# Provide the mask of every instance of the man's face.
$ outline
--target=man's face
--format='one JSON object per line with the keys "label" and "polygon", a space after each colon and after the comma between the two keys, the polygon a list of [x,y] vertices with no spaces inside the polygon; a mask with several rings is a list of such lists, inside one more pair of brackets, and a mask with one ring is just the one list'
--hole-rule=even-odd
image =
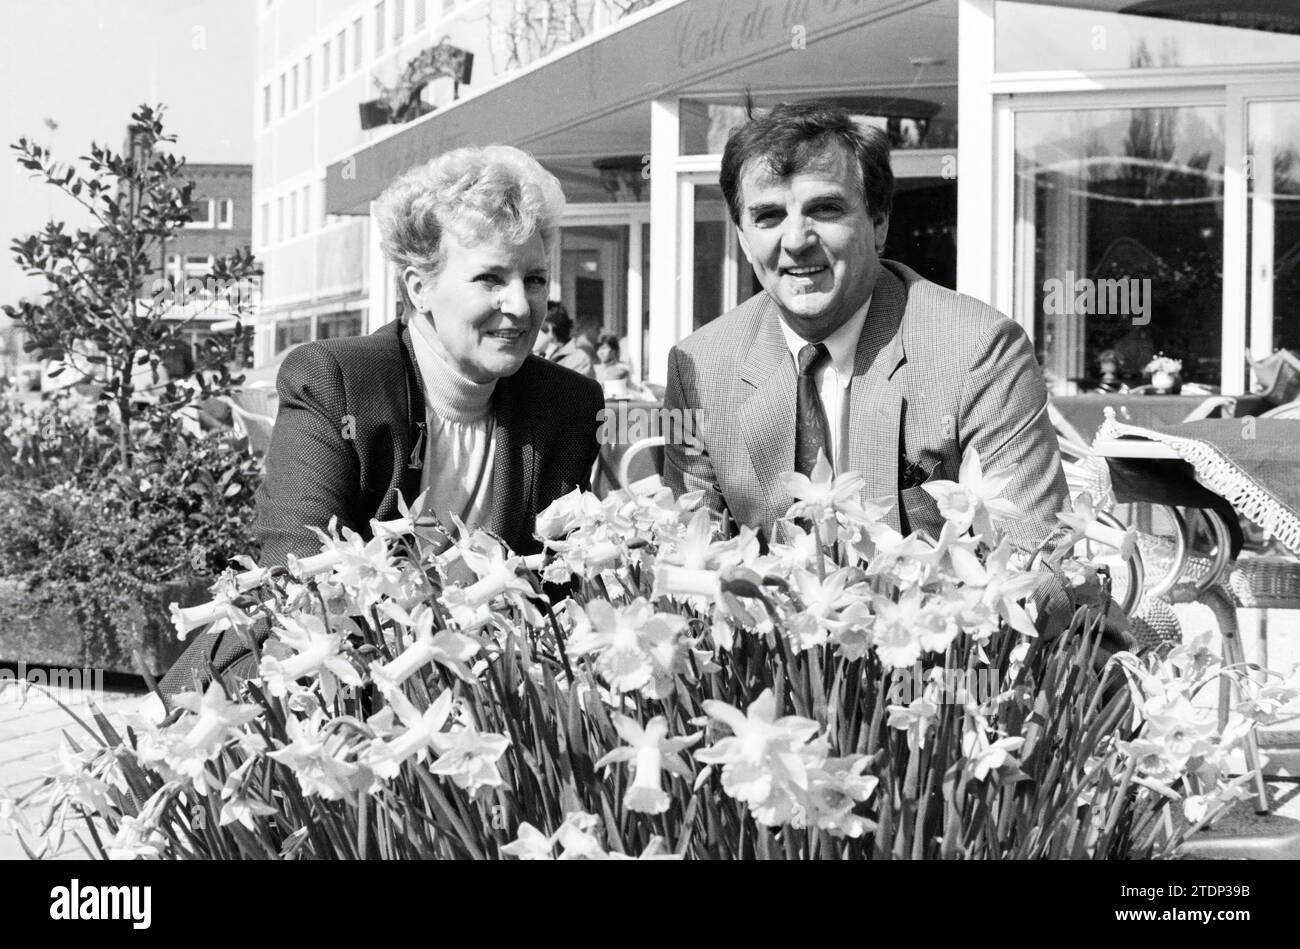
{"label": "man's face", "polygon": [[820,341],[844,324],[869,298],[880,268],[879,257],[888,229],[887,217],[874,224],[864,202],[858,171],[848,151],[837,143],[829,145],[821,158],[787,179],[775,178],[760,160],[747,162],[740,176],[741,216],[738,237],[761,285],[776,302],[787,325],[807,341]]}

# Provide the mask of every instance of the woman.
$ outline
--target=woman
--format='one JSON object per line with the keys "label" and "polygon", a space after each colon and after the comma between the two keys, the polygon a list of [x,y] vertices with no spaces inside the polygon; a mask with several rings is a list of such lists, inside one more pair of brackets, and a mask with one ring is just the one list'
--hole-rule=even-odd
{"label": "woman", "polygon": [[[596,433],[603,400],[599,384],[530,354],[546,312],[550,256],[564,201],[558,182],[530,156],[510,146],[460,148],[405,173],[379,197],[376,215],[385,255],[398,268],[403,317],[364,337],[332,339],[303,345],[286,357],[279,374],[280,409],[257,502],[257,523],[264,567],[319,552],[319,540],[309,527],[326,528],[331,518],[368,538],[370,520],[397,517],[399,495],[409,504],[426,492],[425,512],[449,524],[451,514],[494,532],[519,553],[540,549],[532,533],[537,512],[575,487],[586,488],[598,448]],[[163,681],[167,695],[192,688],[193,671],[203,672],[211,655],[219,672],[249,676],[257,663],[236,638],[205,635],[192,644]]]}
{"label": "woman", "polygon": [[596,351],[597,362],[595,367],[595,377],[597,381],[603,383],[608,381],[623,380],[628,378],[630,374],[629,368],[619,361],[619,340],[613,333],[605,332],[599,335]]}

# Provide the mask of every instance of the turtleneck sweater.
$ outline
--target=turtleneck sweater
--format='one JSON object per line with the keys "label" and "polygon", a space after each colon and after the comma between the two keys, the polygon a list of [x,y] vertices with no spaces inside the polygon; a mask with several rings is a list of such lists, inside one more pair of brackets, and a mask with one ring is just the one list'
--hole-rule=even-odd
{"label": "turtleneck sweater", "polygon": [[490,403],[497,382],[477,383],[462,374],[445,358],[428,314],[416,313],[410,321],[412,346],[425,391],[427,430],[425,452],[420,489],[426,496],[425,511],[436,515],[450,528],[449,514],[456,514],[471,529],[482,524],[489,513],[491,477],[496,445],[494,420]]}

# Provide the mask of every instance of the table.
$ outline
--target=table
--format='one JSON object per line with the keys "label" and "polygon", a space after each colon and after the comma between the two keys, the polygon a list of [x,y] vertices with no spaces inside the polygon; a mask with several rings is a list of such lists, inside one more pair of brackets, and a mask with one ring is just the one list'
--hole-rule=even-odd
{"label": "table", "polygon": [[[1111,411],[1093,444],[1094,452],[1108,461],[1117,501],[1140,501],[1204,509],[1215,535],[1216,550],[1208,569],[1198,578],[1185,578],[1189,565],[1190,539],[1184,519],[1177,522],[1181,535],[1171,576],[1161,585],[1175,602],[1202,601],[1214,611],[1222,635],[1225,665],[1246,665],[1236,618],[1236,603],[1228,594],[1225,582],[1241,548],[1238,514],[1269,530],[1292,551],[1300,555],[1300,464],[1300,421],[1260,419],[1205,420],[1156,430],[1121,424]],[[1252,734],[1247,746],[1247,766],[1256,771],[1256,789],[1261,813],[1268,809],[1256,741]],[[1300,835],[1280,836],[1262,849],[1277,855],[1300,856]],[[1225,679],[1220,699],[1220,725],[1226,719],[1230,696]],[[1210,847],[1223,847],[1222,838]]]}
{"label": "table", "polygon": [[[1212,396],[1192,395],[1149,395],[1125,393],[1110,394],[1090,393],[1070,396],[1055,396],[1050,400],[1082,437],[1085,443],[1089,442],[1100,429],[1107,408],[1113,409],[1119,422],[1148,428],[1158,428],[1179,424],[1195,409]],[[1234,417],[1254,416],[1272,406],[1261,395],[1247,394],[1235,396]]]}

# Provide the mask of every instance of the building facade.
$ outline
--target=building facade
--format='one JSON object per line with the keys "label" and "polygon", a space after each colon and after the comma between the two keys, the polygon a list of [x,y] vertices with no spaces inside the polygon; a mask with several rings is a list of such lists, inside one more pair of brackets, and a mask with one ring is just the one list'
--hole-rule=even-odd
{"label": "building facade", "polygon": [[[510,10],[573,8],[574,4],[423,4],[426,26],[437,12],[447,18],[414,37],[415,3],[334,4],[271,0],[262,22],[293,21],[293,44],[258,80],[262,121],[254,184],[267,247],[268,300],[284,316],[266,324],[259,357],[267,360],[291,340],[324,336],[323,319],[354,333],[372,329],[396,315],[395,280],[369,224],[370,204],[397,173],[457,145],[505,142],[527,149],[560,178],[570,202],[553,258],[553,295],[569,304],[583,329],[605,328],[628,340],[625,352],[642,378],[662,383],[670,346],[756,290],[717,186],[722,146],[746,108],[806,97],[830,98],[891,136],[898,187],[886,255],[1006,311],[1031,333],[1054,392],[1086,389],[1103,353],[1118,354],[1130,382],[1155,353],[1183,360],[1185,381],[1239,392],[1249,383],[1248,358],[1300,343],[1295,306],[1300,289],[1300,19],[1276,0],[792,0],[662,0],[563,33],[564,16],[541,24],[560,38],[523,50],[511,28]],[[386,63],[392,72],[436,35],[475,53],[475,77],[454,101],[450,80],[424,91],[431,114],[362,132],[356,108],[377,95]],[[321,86],[320,56],[336,63],[340,32],[348,71]],[[306,206],[319,217],[305,235],[292,222]],[[360,66],[350,66],[353,35],[360,37]]]}
{"label": "building facade", "polygon": [[[258,0],[258,74],[255,91],[253,247],[266,270],[256,346],[257,364],[271,363],[297,342],[365,332],[374,325],[377,237],[366,214],[336,213],[325,206],[326,169],[370,145],[400,135],[406,125],[379,124],[363,129],[362,113],[390,102],[416,106],[413,112],[435,114],[537,58],[604,27],[606,23],[645,3],[626,0],[575,0],[520,4],[513,0]],[[462,74],[434,76],[414,89],[402,82],[409,65],[441,43],[473,55]],[[430,158],[443,149],[432,143],[413,152],[404,168]],[[508,129],[483,129],[481,141],[510,141]]]}

